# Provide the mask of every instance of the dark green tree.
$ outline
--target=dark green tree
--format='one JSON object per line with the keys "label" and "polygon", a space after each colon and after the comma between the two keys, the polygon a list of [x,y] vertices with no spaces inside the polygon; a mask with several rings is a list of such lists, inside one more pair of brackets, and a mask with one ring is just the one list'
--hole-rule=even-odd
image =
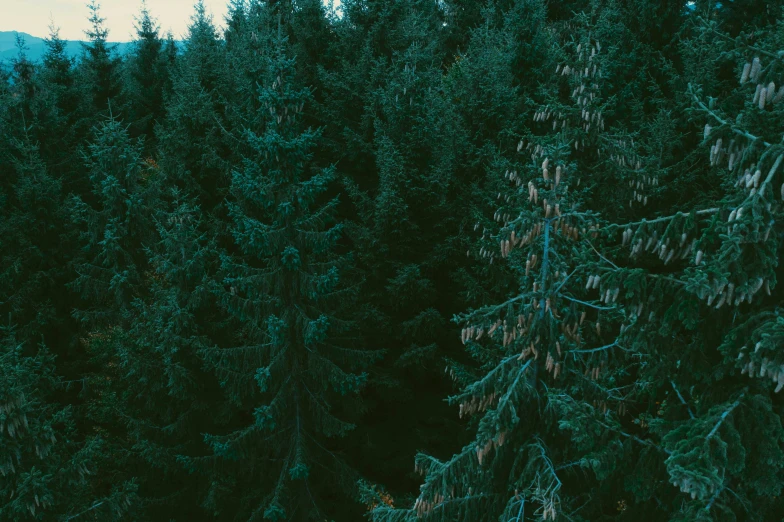
{"label": "dark green tree", "polygon": [[100,4],[95,0],[91,0],[88,5],[90,29],[85,32],[88,41],[82,44],[82,52],[79,67],[80,85],[84,99],[86,116],[92,123],[97,122],[100,116],[106,116],[111,113],[119,116],[124,101],[121,97],[122,90],[121,60],[117,55],[115,46],[109,44],[107,39],[109,32],[104,23],[105,19],[100,16]]}
{"label": "dark green tree", "polygon": [[[411,511],[378,505],[373,514],[377,520],[592,520],[608,517],[619,520],[762,520],[779,518],[781,428],[770,380],[778,390],[784,387],[779,357],[772,347],[778,338],[776,300],[779,195],[771,186],[781,181],[782,152],[776,147],[776,87],[759,55],[774,56],[772,39],[761,46],[737,42],[748,60],[739,70],[741,88],[728,86],[715,72],[731,52],[699,30],[686,56],[702,69],[688,73],[734,93],[727,102],[704,98],[695,85],[689,92],[697,115],[710,119],[702,134],[710,148],[710,169],[678,163],[677,122],[666,110],[646,115],[641,82],[613,100],[614,81],[629,74],[623,59],[638,60],[640,55],[627,52],[629,13],[613,2],[593,2],[590,10],[563,25],[555,73],[539,95],[530,135],[516,150],[532,154],[531,162],[498,161],[494,171],[503,174],[504,182],[487,187],[495,202],[494,222],[480,218],[480,256],[508,267],[486,272],[495,293],[507,283],[507,298],[499,304],[485,304],[456,318],[464,327],[461,338],[482,367],[452,365],[453,376],[464,388],[450,400],[473,419],[477,439],[449,460],[419,455],[416,466],[426,479]],[[637,213],[648,219],[607,223],[601,215],[619,219]],[[767,390],[743,380],[742,373],[763,378]],[[716,176],[716,188],[698,191],[695,184]]]}
{"label": "dark green tree", "polygon": [[172,94],[167,104],[167,117],[159,132],[160,163],[161,169],[180,186],[197,197],[200,207],[210,216],[215,215],[216,209],[227,196],[229,161],[237,144],[227,127],[225,96],[225,56],[224,45],[219,39],[216,29],[203,4],[198,2],[190,24],[182,53],[172,73]]}
{"label": "dark green tree", "polygon": [[155,149],[155,127],[164,120],[165,112],[164,93],[169,81],[170,58],[166,53],[165,44],[159,34],[159,27],[148,10],[146,3],[143,3],[140,14],[136,21],[136,39],[133,52],[126,57],[125,66],[128,80],[125,87],[127,92],[125,98],[128,109],[131,137],[145,136],[145,150],[148,154]]}
{"label": "dark green tree", "polygon": [[198,505],[199,491],[197,477],[190,477],[178,460],[179,455],[191,455],[201,449],[201,434],[212,429],[222,419],[221,392],[215,379],[203,371],[198,352],[210,346],[205,333],[216,319],[210,312],[215,303],[208,290],[209,268],[215,258],[215,246],[206,240],[199,208],[176,188],[161,200],[168,206],[155,214],[158,241],[147,250],[150,269],[144,276],[145,296],[134,300],[125,313],[126,327],[113,329],[109,334],[92,338],[89,347],[92,365],[98,369],[87,384],[92,398],[92,419],[101,425],[109,426],[115,435],[116,456],[113,467],[115,476],[139,477],[139,506],[150,520],[195,520],[204,516]]}
{"label": "dark green tree", "polygon": [[80,183],[85,177],[79,175],[77,167],[79,162],[78,147],[81,141],[86,137],[88,130],[82,112],[84,108],[81,102],[80,89],[77,83],[75,60],[68,55],[66,49],[66,42],[59,37],[59,30],[52,25],[48,36],[45,41],[45,51],[42,58],[38,75],[41,88],[44,94],[42,103],[46,110],[48,117],[44,123],[37,128],[35,134],[42,157],[49,169],[62,174],[67,192],[84,193],[87,187]]}
{"label": "dark green tree", "polygon": [[83,155],[92,188],[90,196],[85,198],[74,197],[74,221],[80,229],[83,254],[76,261],[77,278],[71,285],[85,299],[85,307],[74,312],[78,318],[90,325],[110,326],[121,320],[141,288],[141,278],[147,264],[143,249],[150,227],[149,210],[151,187],[148,179],[155,172],[152,166],[142,161],[140,143],[130,138],[127,129],[118,120],[111,118],[95,128],[95,136]]}
{"label": "dark green tree", "polygon": [[97,463],[103,450],[100,438],[94,436],[86,439],[77,432],[73,408],[59,404],[55,397],[62,392],[64,383],[54,372],[54,358],[42,343],[35,352],[18,340],[13,327],[7,326],[0,329],[0,474],[3,478],[0,482],[0,493],[4,498],[0,511],[3,520],[15,522],[46,520],[71,520],[79,517],[115,521],[121,520],[132,508],[135,487],[132,482],[110,490],[101,487]]}
{"label": "dark green tree", "polygon": [[459,296],[449,276],[463,259],[457,254],[460,220],[456,199],[461,194],[460,167],[465,143],[459,118],[445,88],[438,45],[441,17],[436,5],[413,2],[402,13],[396,33],[404,47],[394,50],[391,60],[378,61],[372,75],[378,85],[364,101],[373,121],[372,141],[368,146],[374,157],[374,165],[365,165],[363,175],[351,188],[359,218],[351,233],[357,245],[367,245],[357,255],[366,278],[363,294],[373,319],[364,323],[367,339],[379,339],[389,355],[372,388],[373,407],[388,414],[372,423],[369,435],[361,442],[368,475],[383,481],[394,492],[401,491],[411,471],[402,465],[397,452],[400,447],[411,453],[425,446],[438,451],[453,451],[459,442],[454,437],[433,436],[439,432],[454,434],[460,433],[438,396],[448,392],[448,383],[441,370],[443,357],[456,346],[448,334],[448,317],[458,311]]}
{"label": "dark green tree", "polygon": [[10,78],[13,86],[13,93],[16,103],[15,103],[18,113],[18,117],[29,125],[32,124],[34,117],[34,105],[38,88],[35,78],[35,65],[27,58],[27,52],[29,49],[26,44],[23,36],[17,34],[16,38],[17,56],[11,61],[11,74]]}
{"label": "dark green tree", "polygon": [[340,253],[341,225],[333,221],[337,199],[326,195],[335,171],[316,167],[310,159],[320,132],[302,126],[301,114],[310,97],[308,91],[294,85],[294,60],[285,56],[286,40],[279,28],[258,95],[261,106],[253,126],[247,130],[245,160],[233,171],[229,207],[234,248],[222,254],[220,286],[215,289],[232,320],[226,345],[216,349],[204,349],[204,358],[220,380],[237,412],[234,420],[221,432],[205,436],[214,456],[189,460],[194,469],[209,472],[212,486],[204,506],[222,518],[237,520],[320,520],[342,509],[334,495],[353,491],[356,476],[340,457],[336,440],[354,427],[344,418],[360,408],[356,395],[366,379],[361,370],[374,355],[358,347],[350,316],[353,291],[346,256]]}
{"label": "dark green tree", "polygon": [[[478,220],[473,229],[482,239],[468,254],[488,264],[467,291],[483,304],[454,318],[463,327],[461,338],[475,364],[461,364],[457,358],[447,368],[462,390],[448,400],[459,407],[461,417],[468,417],[476,438],[451,458],[441,459],[420,453],[416,459],[416,470],[425,477],[419,496],[409,510],[378,504],[371,514],[375,520],[553,520],[587,516],[586,501],[596,498],[596,515],[605,499],[597,493],[612,468],[607,462],[619,453],[619,447],[608,444],[604,452],[591,453],[578,443],[565,444],[562,433],[569,421],[556,407],[565,396],[580,404],[590,404],[596,391],[589,375],[598,375],[603,355],[617,344],[605,341],[619,321],[611,307],[597,305],[585,299],[583,284],[576,275],[596,264],[593,246],[598,215],[585,206],[587,172],[603,145],[605,102],[602,90],[604,58],[601,43],[594,38],[596,23],[611,13],[577,15],[561,45],[554,28],[544,27],[530,38],[553,49],[552,60],[539,65],[547,82],[529,96],[532,124],[519,142],[502,130],[496,145],[478,143],[488,169],[488,180],[476,190],[481,206],[472,206]],[[493,10],[486,10],[486,24],[474,31],[477,52],[489,52],[480,42],[495,41],[504,34],[493,29]],[[578,476],[567,484],[558,472],[581,462],[594,473],[590,477]],[[590,439],[590,422],[573,418],[574,431]],[[468,63],[465,67],[491,66],[495,74],[511,72],[495,63]],[[543,10],[526,1],[529,16],[542,18]],[[488,87],[485,95],[511,96]],[[477,116],[491,125],[506,125],[483,116]],[[498,103],[483,107],[484,111],[501,110]],[[494,210],[491,218],[482,207]],[[492,81],[477,75],[476,81]]]}
{"label": "dark green tree", "polygon": [[69,242],[67,230],[64,226],[67,221],[67,214],[62,195],[60,182],[50,176],[36,149],[29,141],[13,140],[10,155],[3,160],[10,167],[8,173],[12,181],[4,198],[0,223],[0,310],[6,315],[11,314],[17,324],[21,325],[18,335],[22,341],[39,339],[46,329],[61,321],[57,309],[58,295],[67,269],[67,258]]}

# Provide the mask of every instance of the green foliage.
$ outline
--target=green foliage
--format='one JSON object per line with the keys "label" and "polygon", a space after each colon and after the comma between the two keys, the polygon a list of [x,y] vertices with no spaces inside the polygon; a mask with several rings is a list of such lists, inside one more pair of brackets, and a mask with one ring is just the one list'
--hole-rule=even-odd
{"label": "green foliage", "polygon": [[91,121],[96,121],[95,115],[109,115],[119,113],[121,103],[119,98],[122,91],[122,85],[120,68],[121,62],[114,49],[107,41],[109,31],[104,24],[104,20],[100,14],[100,5],[94,0],[88,6],[90,13],[89,22],[91,26],[86,33],[89,40],[83,47],[82,57],[79,63],[79,73],[82,93],[85,97]]}
{"label": "green foliage", "polygon": [[39,520],[69,520],[86,513],[104,520],[122,520],[134,500],[135,485],[131,482],[120,485],[108,494],[92,489],[90,476],[95,474],[103,448],[100,437],[92,437],[85,440],[77,435],[77,425],[72,407],[58,404],[56,396],[63,387],[63,381],[54,374],[54,358],[42,343],[35,352],[17,341],[14,328],[8,326],[1,329],[0,365],[0,473],[3,477],[0,487],[4,500],[0,510],[3,519],[15,522]]}
{"label": "green foliage", "polygon": [[177,58],[172,71],[172,92],[166,106],[166,120],[161,124],[159,135],[161,168],[182,188],[198,197],[199,205],[212,216],[216,206],[220,205],[226,196],[228,188],[228,161],[232,150],[228,143],[229,139],[225,132],[225,107],[220,89],[223,84],[224,70],[223,46],[211,19],[207,14],[203,3],[198,3],[189,27],[182,54]]}
{"label": "green foliage", "polygon": [[92,188],[92,197],[88,199],[74,198],[74,220],[80,229],[84,253],[76,267],[78,276],[72,285],[87,300],[88,307],[76,313],[79,319],[94,324],[111,325],[126,311],[139,290],[141,274],[146,264],[141,251],[149,225],[149,216],[145,205],[150,203],[147,197],[149,190],[150,167],[142,162],[140,144],[130,138],[125,127],[117,119],[110,119],[96,127],[94,140],[83,154]]}
{"label": "green foliage", "polygon": [[144,2],[136,22],[136,40],[124,56],[113,50],[97,1],[88,4],[89,28],[80,56],[70,59],[53,23],[41,62],[32,61],[20,37],[15,58],[0,66],[0,316],[9,318],[0,339],[0,519],[17,521],[232,520],[517,521],[546,520],[769,521],[784,518],[784,436],[780,395],[784,382],[781,252],[784,185],[782,130],[784,11],[774,2],[543,0],[344,0],[339,6],[316,0],[233,0],[219,25],[198,1],[183,43],[164,36]]}
{"label": "green foliage", "polygon": [[[286,56],[286,41],[279,29],[259,82],[258,99],[260,107],[244,133],[243,162],[233,170],[228,207],[232,248],[221,253],[221,268],[213,290],[229,318],[229,333],[221,346],[201,349],[207,365],[219,380],[236,412],[234,426],[204,437],[214,456],[190,459],[193,468],[208,475],[213,485],[204,507],[219,516],[248,521],[262,513],[266,519],[320,519],[337,507],[324,501],[337,493],[353,491],[354,473],[335,453],[333,438],[344,436],[355,425],[341,418],[341,413],[355,416],[356,395],[366,378],[362,370],[374,355],[359,349],[350,316],[353,290],[350,286],[350,260],[336,251],[342,228],[334,219],[338,199],[326,197],[335,169],[315,167],[311,152],[321,132],[304,127],[301,115],[310,97],[307,89],[298,88],[294,80],[294,60]],[[230,487],[236,479],[246,485],[241,488]]]}
{"label": "green foliage", "polygon": [[169,70],[170,64],[165,53],[164,43],[159,34],[159,28],[147,9],[146,4],[143,4],[140,16],[137,20],[135,50],[125,61],[127,80],[126,85],[129,115],[128,119],[131,123],[132,136],[146,136],[147,151],[153,150],[154,134],[156,124],[163,122],[165,114],[164,99],[165,88],[169,82]]}

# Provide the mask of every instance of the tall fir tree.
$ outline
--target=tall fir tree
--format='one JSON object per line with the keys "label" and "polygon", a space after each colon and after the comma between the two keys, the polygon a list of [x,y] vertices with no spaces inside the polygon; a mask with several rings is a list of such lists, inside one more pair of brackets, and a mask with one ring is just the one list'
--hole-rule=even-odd
{"label": "tall fir tree", "polygon": [[201,490],[195,477],[189,477],[186,470],[178,461],[180,455],[192,455],[202,449],[200,434],[215,428],[215,423],[223,421],[220,390],[217,381],[203,370],[198,352],[210,346],[206,331],[215,318],[210,310],[215,304],[208,290],[211,265],[215,262],[215,246],[206,239],[199,208],[178,189],[172,188],[159,201],[166,206],[156,213],[157,242],[146,251],[151,269],[144,274],[145,296],[136,298],[124,314],[126,326],[114,328],[108,335],[94,337],[89,347],[92,365],[98,369],[88,383],[93,398],[91,420],[114,430],[117,456],[112,464],[114,475],[138,480],[139,509],[151,520],[198,520],[206,516],[197,503]]}
{"label": "tall fir tree", "polygon": [[[602,93],[603,44],[593,36],[597,12],[577,16],[568,29],[563,48],[541,67],[550,70],[547,81],[531,101],[534,125],[517,144],[505,135],[500,150],[486,149],[484,153],[493,155],[483,193],[484,204],[496,207],[491,220],[481,208],[474,229],[482,237],[473,255],[489,263],[483,277],[492,279],[468,290],[486,303],[454,318],[463,326],[461,337],[476,365],[452,363],[448,369],[462,390],[449,399],[477,432],[474,440],[446,461],[422,453],[416,457],[416,470],[425,477],[419,496],[409,510],[378,504],[371,514],[375,520],[508,520],[574,518],[588,512],[585,504],[613,468],[606,462],[619,453],[617,446],[607,445],[604,451],[593,455],[578,443],[565,445],[562,432],[570,427],[587,439],[591,426],[562,414],[557,405],[568,398],[579,405],[590,404],[596,391],[592,381],[604,366],[606,353],[618,344],[603,342],[617,319],[611,308],[586,301],[584,283],[575,275],[595,265],[593,243],[598,225],[596,212],[586,208],[583,182],[591,179],[586,168],[596,158],[592,151],[601,148],[606,105]],[[592,470],[594,477],[577,477],[568,483],[561,475],[577,462]],[[531,35],[557,49],[556,31],[544,29],[549,36]],[[478,38],[488,38],[492,12],[487,10],[485,28],[475,30]]]}
{"label": "tall fir tree", "polygon": [[352,295],[346,257],[338,252],[342,227],[333,220],[337,199],[324,197],[334,174],[332,168],[318,169],[310,159],[320,131],[302,128],[301,117],[310,93],[294,84],[294,60],[286,56],[286,39],[279,24],[277,32],[268,33],[273,49],[258,94],[261,106],[253,126],[245,132],[247,147],[243,164],[233,171],[229,207],[234,248],[222,254],[221,282],[216,289],[227,313],[232,317],[229,344],[217,349],[204,349],[205,360],[218,377],[236,411],[235,420],[220,433],[209,434],[205,439],[215,456],[190,460],[194,469],[208,472],[213,485],[204,505],[218,517],[235,520],[318,520],[342,510],[334,495],[354,490],[354,474],[341,458],[334,439],[345,435],[354,425],[340,418],[359,408],[356,394],[366,379],[361,370],[373,354],[359,348],[348,317]]}
{"label": "tall fir tree", "polygon": [[70,520],[83,517],[119,522],[132,508],[135,486],[130,482],[115,488],[105,488],[96,480],[98,459],[103,450],[100,437],[92,436],[86,439],[77,432],[73,408],[58,403],[56,396],[62,393],[64,383],[54,374],[54,358],[42,343],[35,352],[17,338],[13,326],[4,326],[0,331],[0,431],[0,491],[4,498],[0,513],[3,519],[15,522],[46,520]]}
{"label": "tall fir tree", "polygon": [[[40,61],[20,38],[15,57],[0,63],[0,389],[0,519],[17,521],[354,520],[365,514],[374,520],[571,520],[766,521],[784,518],[782,404],[781,213],[784,196],[782,7],[779,2],[643,0],[344,0],[335,11],[320,0],[232,0],[223,29],[217,28],[199,1],[183,43],[164,39],[144,3],[128,55],[113,49],[97,1],[90,2],[88,39],[77,59],[52,26]],[[413,471],[402,457],[418,451]],[[450,376],[458,389],[444,402]]]}
{"label": "tall fir tree", "polygon": [[150,220],[146,205],[153,203],[149,200],[152,186],[149,182],[152,166],[142,161],[140,142],[130,138],[126,127],[116,119],[111,118],[94,128],[94,139],[84,153],[84,163],[88,170],[92,189],[90,196],[83,199],[75,195],[73,201],[73,218],[80,231],[83,254],[76,261],[77,278],[71,285],[84,299],[84,306],[75,311],[76,316],[90,326],[106,327],[123,320],[123,315],[141,289],[141,276],[147,265],[143,249],[149,233]]}
{"label": "tall fir tree", "polygon": [[178,185],[197,197],[200,207],[210,216],[215,215],[227,194],[229,162],[236,145],[227,128],[225,87],[226,83],[225,50],[214,25],[203,3],[199,2],[191,19],[183,50],[172,73],[172,94],[167,103],[167,117],[159,135],[161,169],[170,177],[177,180]]}
{"label": "tall fir tree", "polygon": [[[647,126],[666,134],[640,134],[648,143],[641,144],[624,131],[604,131],[604,120],[641,125],[641,112],[625,110],[634,92],[611,104],[603,101],[608,91],[592,78],[612,79],[618,75],[601,73],[622,47],[619,8],[610,2],[594,24],[582,14],[566,27],[575,40],[568,48],[573,58],[555,70],[568,78],[579,113],[552,96],[535,114],[534,121],[562,129],[560,150],[572,149],[576,165],[563,164],[540,138],[533,138],[535,166],[545,153],[540,175],[526,185],[529,199],[542,201],[543,223],[531,227],[530,216],[516,201],[527,178],[516,165],[499,165],[513,190],[499,188],[500,207],[493,218],[503,223],[500,235],[481,222],[484,241],[481,256],[506,261],[519,274],[534,275],[532,294],[515,295],[501,305],[486,306],[458,317],[469,352],[484,363],[479,379],[465,366],[452,369],[465,391],[452,398],[466,415],[477,416],[477,440],[447,462],[420,455],[416,466],[426,477],[420,496],[411,512],[380,506],[374,512],[378,520],[431,519],[595,519],[612,509],[619,519],[720,520],[777,518],[780,504],[769,499],[779,494],[780,419],[768,392],[755,391],[732,375],[737,371],[781,383],[777,358],[765,349],[773,339],[775,310],[765,310],[764,296],[757,311],[739,306],[773,287],[776,275],[774,228],[777,205],[769,196],[781,162],[769,141],[728,118],[693,91],[695,107],[712,120],[703,133],[712,142],[710,165],[730,165],[730,180],[746,191],[719,194],[712,208],[696,208],[623,224],[603,221],[596,210],[616,216],[663,207],[661,184],[671,183],[681,190],[686,183],[673,177],[664,137],[675,138],[668,116],[658,112]],[[750,59],[741,73],[741,85],[752,78],[757,90],[745,88],[758,110],[773,102],[775,85],[763,76],[761,64]],[[503,337],[502,346],[515,346],[523,352],[503,359],[492,349],[494,336]],[[592,197],[590,210],[583,210],[588,195],[614,189],[616,202],[609,206]],[[587,176],[592,164],[615,174],[614,179]],[[574,173],[589,184],[575,200]],[[584,132],[568,129],[576,115]],[[622,213],[619,199],[628,193],[630,201]],[[752,430],[767,433],[761,441],[751,436]],[[693,199],[704,204],[710,191]],[[698,318],[716,317],[709,327]],[[563,241],[571,235],[574,242],[568,249]],[[521,244],[527,256],[516,257]],[[721,46],[711,60],[720,61]],[[557,186],[569,187],[559,197]],[[626,249],[629,261],[618,255]]]}
{"label": "tall fir tree", "polygon": [[119,115],[123,104],[122,93],[121,60],[117,55],[115,47],[107,42],[109,31],[104,24],[105,19],[101,17],[100,4],[95,0],[91,0],[88,6],[90,14],[89,21],[90,27],[85,33],[88,38],[87,42],[82,44],[82,53],[79,62],[80,83],[86,107],[85,115],[92,124],[97,122],[99,117],[111,114]]}
{"label": "tall fir tree", "polygon": [[[397,456],[394,445],[412,452],[425,446],[442,451],[453,451],[458,442],[451,437],[432,437],[436,432],[458,433],[439,397],[448,390],[448,382],[440,371],[442,358],[455,344],[447,336],[449,315],[459,310],[449,275],[461,258],[454,255],[460,220],[456,211],[457,175],[464,145],[459,120],[442,81],[440,46],[441,13],[436,5],[412,2],[405,7],[395,29],[402,47],[394,50],[392,59],[377,62],[373,75],[378,85],[364,101],[373,121],[373,138],[369,147],[374,157],[374,170],[365,165],[362,177],[347,183],[353,192],[358,218],[351,233],[357,245],[369,245],[357,255],[367,281],[362,291],[374,319],[366,323],[365,338],[381,340],[389,355],[384,366],[379,366],[372,390],[373,407],[388,414],[372,422],[366,442],[358,441],[366,461],[373,461],[365,473],[384,481],[394,492],[407,485],[410,473]],[[391,445],[390,438],[406,442]]]}
{"label": "tall fir tree", "polygon": [[57,302],[63,303],[57,296],[66,273],[68,262],[69,233],[64,226],[67,218],[59,180],[52,178],[41,160],[37,148],[31,144],[29,138],[25,140],[14,139],[12,143],[11,156],[3,159],[10,167],[9,172],[13,180],[4,198],[0,231],[2,251],[0,255],[0,309],[6,317],[10,314],[14,322],[19,326],[17,336],[23,342],[37,339],[62,320],[58,313]]}
{"label": "tall fir tree", "polygon": [[125,84],[131,135],[132,137],[145,136],[145,150],[148,155],[155,150],[155,128],[157,123],[163,123],[165,112],[164,93],[169,80],[169,68],[171,64],[166,54],[165,45],[159,33],[159,26],[148,10],[147,5],[143,1],[140,14],[136,21],[136,39],[133,52],[125,60],[127,80]]}
{"label": "tall fir tree", "polygon": [[84,193],[87,188],[78,183],[84,178],[77,173],[78,157],[78,147],[87,134],[88,127],[85,123],[76,72],[75,60],[69,56],[66,49],[67,43],[59,37],[59,29],[52,25],[48,36],[45,40],[45,49],[38,74],[42,90],[46,93],[45,98],[49,115],[46,125],[36,131],[36,135],[43,160],[53,172],[61,173],[67,192]]}

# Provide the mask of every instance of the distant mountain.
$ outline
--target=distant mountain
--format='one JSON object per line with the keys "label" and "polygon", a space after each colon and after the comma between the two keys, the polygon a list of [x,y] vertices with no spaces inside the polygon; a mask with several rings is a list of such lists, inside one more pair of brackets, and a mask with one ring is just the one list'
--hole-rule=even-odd
{"label": "distant mountain", "polygon": [[[26,33],[13,31],[0,31],[0,62],[9,61],[17,56],[16,40],[17,34],[23,37],[28,48],[27,55],[31,61],[36,61],[41,59],[45,51],[45,46],[44,39],[30,35]],[[66,41],[66,51],[70,56],[77,57],[81,52],[81,41]],[[127,52],[132,44],[127,42],[122,43],[112,43],[120,54]]]}

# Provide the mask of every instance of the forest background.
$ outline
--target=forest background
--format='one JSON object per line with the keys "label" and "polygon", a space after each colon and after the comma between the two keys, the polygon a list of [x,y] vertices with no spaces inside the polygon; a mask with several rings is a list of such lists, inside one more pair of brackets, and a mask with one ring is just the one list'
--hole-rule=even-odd
{"label": "forest background", "polygon": [[145,6],[136,20],[137,38],[121,52],[110,42],[98,2],[92,2],[86,40],[75,58],[53,28],[40,59],[31,60],[23,38],[0,74],[0,521],[279,521],[283,520],[464,521],[782,520],[784,341],[779,259],[782,246],[784,185],[784,6],[780,1],[636,0],[344,0],[336,11],[317,0],[232,0],[222,33],[197,2],[184,42],[166,38]]}

